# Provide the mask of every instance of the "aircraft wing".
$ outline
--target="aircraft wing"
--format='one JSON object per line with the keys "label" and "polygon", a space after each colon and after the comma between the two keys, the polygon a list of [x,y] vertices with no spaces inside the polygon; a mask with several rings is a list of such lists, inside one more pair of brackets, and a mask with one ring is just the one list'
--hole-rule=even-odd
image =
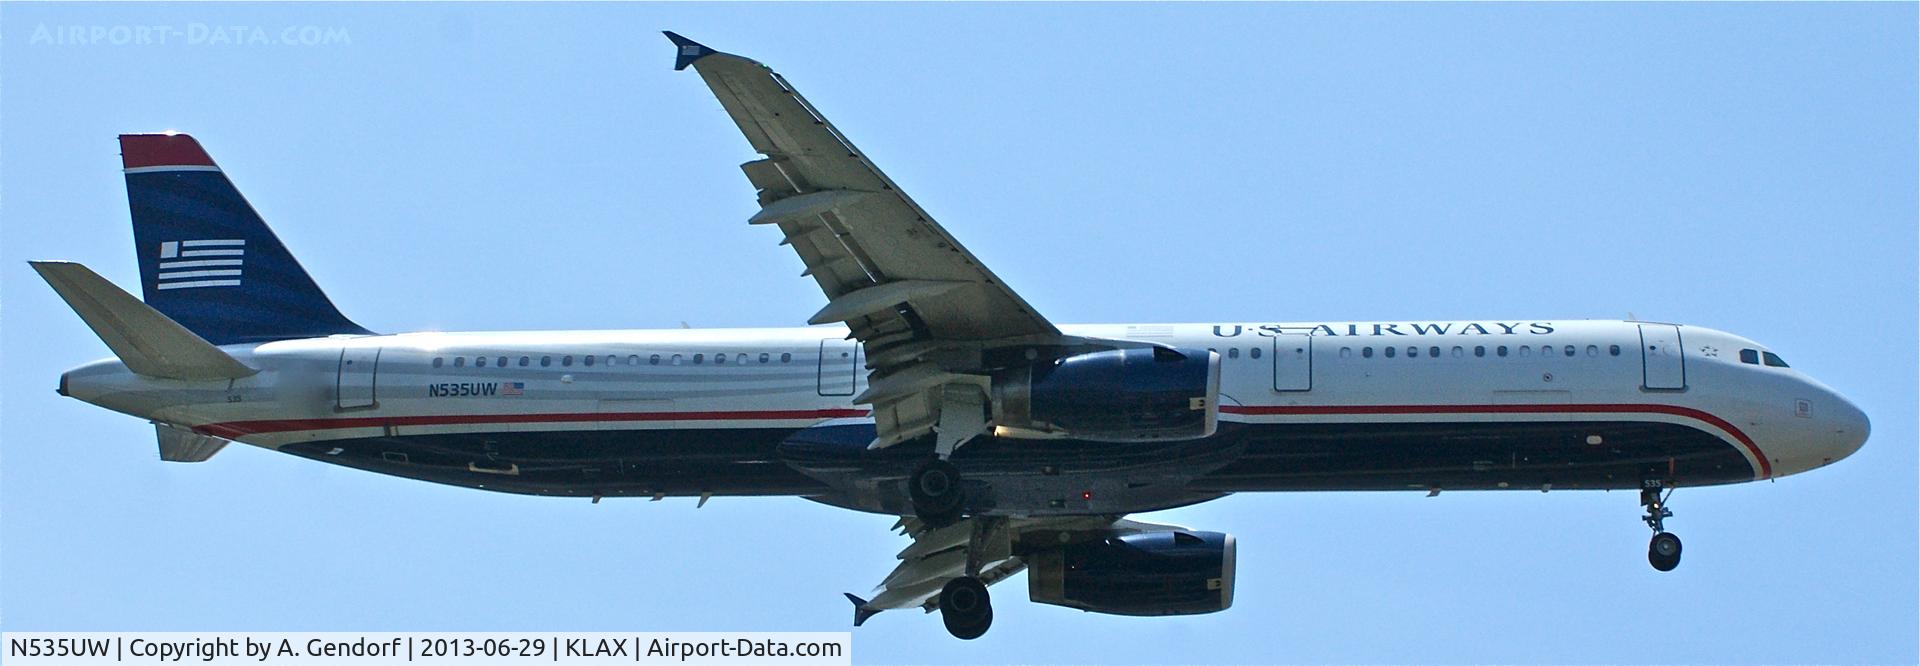
{"label": "aircraft wing", "polygon": [[871,601],[849,593],[846,597],[855,604],[855,627],[881,611],[918,607],[929,613],[937,611],[939,594],[947,582],[976,569],[981,582],[990,586],[1026,569],[1026,563],[1014,554],[1016,544],[1024,535],[1033,534],[1053,545],[1074,541],[1137,533],[1170,531],[1184,529],[1176,526],[1140,522],[1112,516],[1069,516],[1042,518],[970,517],[938,529],[927,529],[917,518],[902,518],[895,526],[914,540],[896,556],[901,562],[876,588]]}
{"label": "aircraft wing", "polygon": [[973,407],[984,405],[985,375],[966,376],[979,367],[979,351],[996,343],[1059,341],[1060,332],[990,271],[846,139],[782,77],[757,61],[716,51],[668,31],[678,50],[676,69],[694,67],[762,158],[741,166],[757,191],[761,209],[749,222],[777,226],[830,302],[808,321],[814,324],[845,322],[865,349],[871,389],[854,402],[873,405],[879,435],[873,446],[882,447],[923,435],[939,423],[942,404],[965,404],[966,417],[941,427],[942,433],[961,441],[985,429],[984,419],[973,417]]}

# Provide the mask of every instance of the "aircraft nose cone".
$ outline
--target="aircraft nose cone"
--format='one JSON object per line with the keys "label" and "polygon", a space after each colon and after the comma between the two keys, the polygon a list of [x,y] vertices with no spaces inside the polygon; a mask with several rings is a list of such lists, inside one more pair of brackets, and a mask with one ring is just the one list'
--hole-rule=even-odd
{"label": "aircraft nose cone", "polygon": [[1871,427],[1869,417],[1848,399],[1835,395],[1833,414],[1830,418],[1831,440],[1835,449],[1831,458],[1837,460],[1850,455],[1861,448],[1869,436]]}

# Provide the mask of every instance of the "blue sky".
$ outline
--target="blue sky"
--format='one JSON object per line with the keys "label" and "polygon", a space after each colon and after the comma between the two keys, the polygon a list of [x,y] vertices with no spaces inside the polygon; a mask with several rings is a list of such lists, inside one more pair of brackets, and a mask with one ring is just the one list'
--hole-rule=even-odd
{"label": "blue sky", "polygon": [[[1859,403],[1875,422],[1867,447],[1839,465],[1775,482],[1679,491],[1670,527],[1687,539],[1686,564],[1669,575],[1650,570],[1632,493],[1249,494],[1150,517],[1240,536],[1240,580],[1234,609],[1185,619],[1108,617],[1024,602],[1024,577],[997,589],[996,626],[982,641],[950,641],[935,617],[886,613],[854,633],[858,662],[1917,662],[1916,646],[1916,12],[1914,4],[760,5],[45,5],[0,4],[0,559],[0,627],[9,630],[845,630],[850,613],[839,592],[869,590],[894,564],[891,520],[788,498],[602,502],[497,495],[372,475],[237,445],[205,465],[160,464],[149,425],[52,394],[59,372],[107,352],[23,263],[41,257],[84,261],[121,285],[137,285],[115,134],[165,129],[194,132],[347,314],[377,331],[799,325],[824,301],[774,234],[743,223],[757,207],[737,164],[755,157],[695,74],[674,71],[662,28],[772,64],[1000,276],[1055,322],[1643,317],[1704,325],[1756,338]],[[35,39],[35,32],[161,25],[183,31],[167,45]],[[287,28],[344,32],[348,44],[208,44],[217,25],[278,39]]]}

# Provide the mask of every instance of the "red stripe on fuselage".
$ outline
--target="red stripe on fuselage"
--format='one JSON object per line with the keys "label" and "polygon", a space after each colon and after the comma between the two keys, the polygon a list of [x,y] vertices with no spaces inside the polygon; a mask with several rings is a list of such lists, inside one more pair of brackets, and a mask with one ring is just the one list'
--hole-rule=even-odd
{"label": "red stripe on fuselage", "polygon": [[1761,478],[1772,478],[1770,462],[1750,437],[1730,422],[1705,411],[1678,406],[1651,404],[1521,404],[1517,405],[1356,405],[1334,406],[1249,406],[1221,405],[1221,413],[1248,415],[1411,415],[1434,414],[1586,414],[1609,413],[1657,413],[1693,419],[1712,425],[1732,437],[1748,450],[1759,464]]}

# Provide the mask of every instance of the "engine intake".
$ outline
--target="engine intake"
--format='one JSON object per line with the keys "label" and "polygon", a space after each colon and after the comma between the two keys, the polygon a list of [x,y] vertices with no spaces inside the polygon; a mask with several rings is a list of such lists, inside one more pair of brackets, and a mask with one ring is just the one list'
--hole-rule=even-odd
{"label": "engine intake", "polygon": [[1031,601],[1108,614],[1143,616],[1204,614],[1223,610],[1231,606],[1234,586],[1236,547],[1234,537],[1225,533],[1173,531],[1125,535],[1070,545],[1024,555],[1029,569],[1029,594]]}
{"label": "engine intake", "polygon": [[1009,428],[1096,441],[1127,442],[1188,440],[1212,436],[1217,426],[1220,362],[1218,354],[1207,350],[1154,348],[1122,349],[1080,354],[1029,364],[994,377],[995,423]]}

